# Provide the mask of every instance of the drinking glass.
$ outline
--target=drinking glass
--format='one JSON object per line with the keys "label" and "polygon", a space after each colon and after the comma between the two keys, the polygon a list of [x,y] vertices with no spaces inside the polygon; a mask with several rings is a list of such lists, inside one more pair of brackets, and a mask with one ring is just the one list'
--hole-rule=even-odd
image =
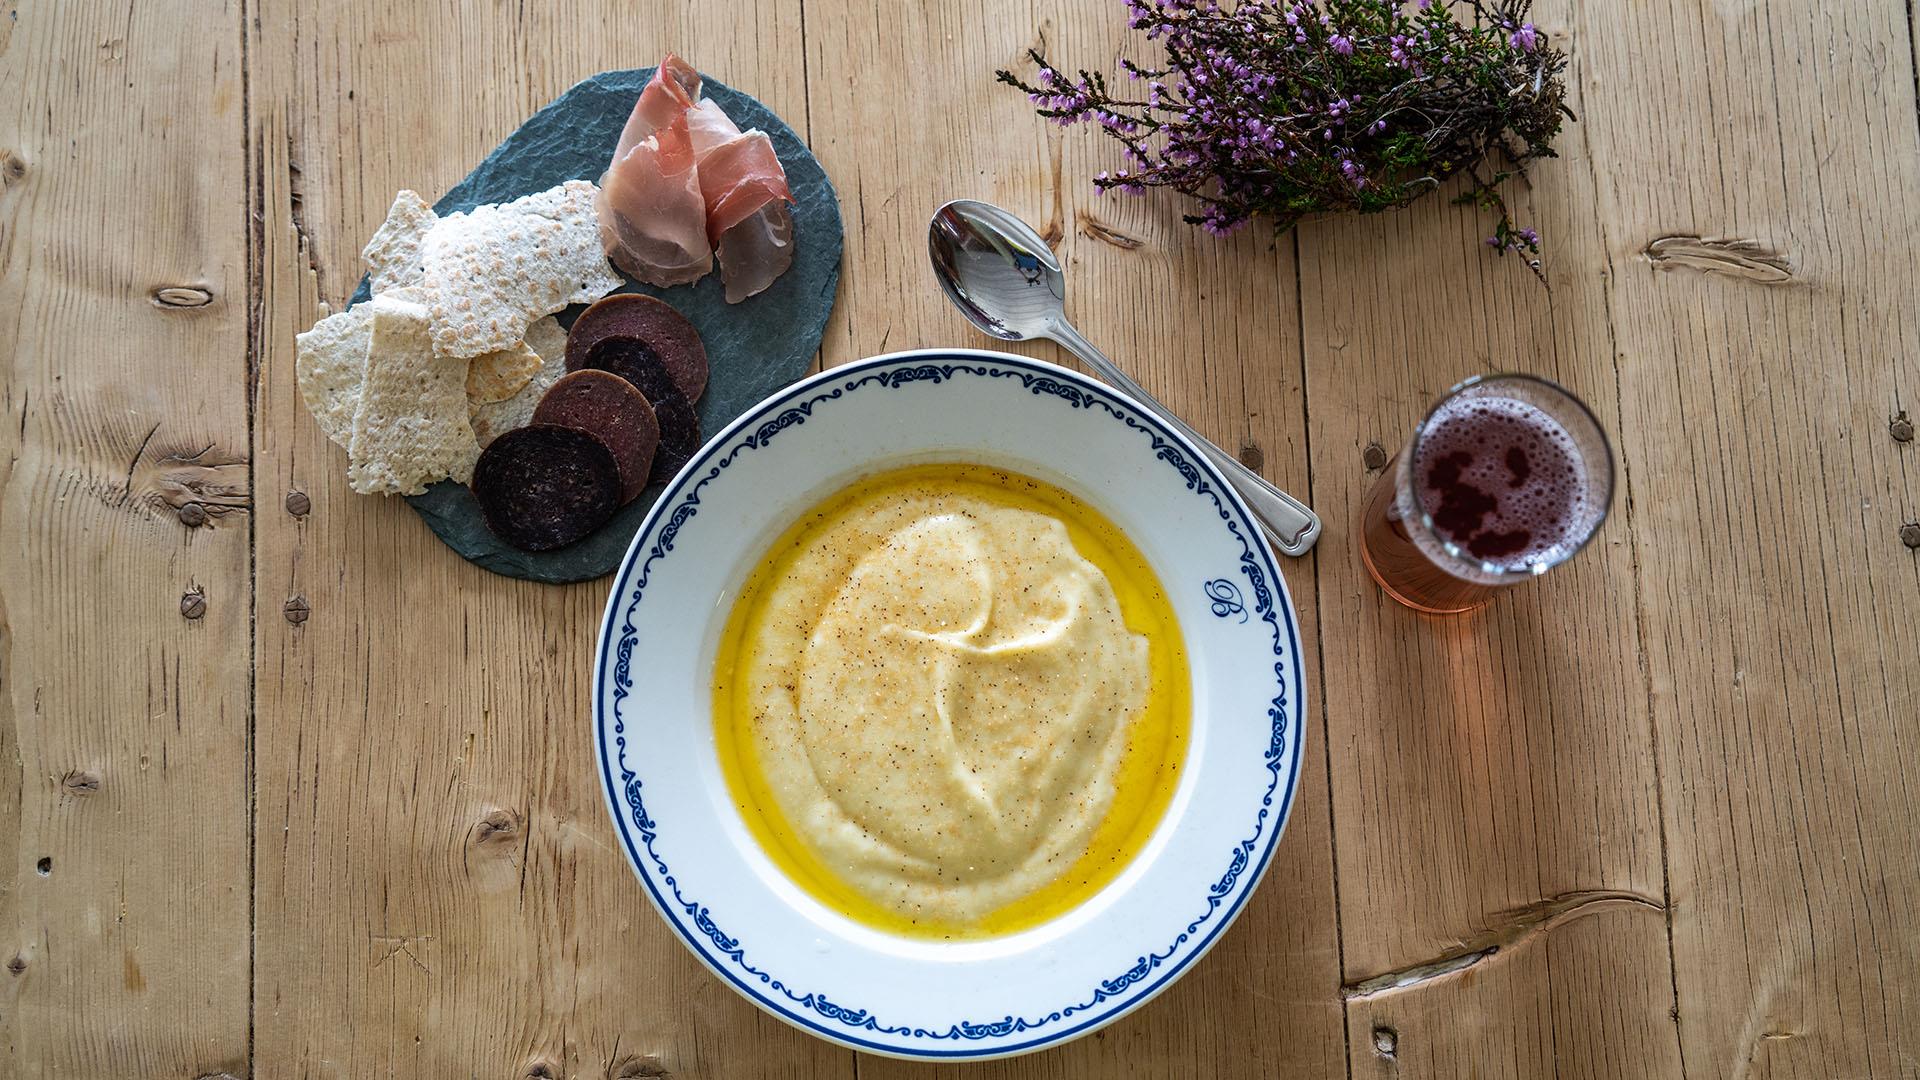
{"label": "drinking glass", "polygon": [[1452,388],[1429,413],[1375,483],[1363,510],[1360,544],[1365,568],[1390,597],[1413,609],[1434,614],[1459,613],[1483,605],[1500,589],[1538,576],[1565,561],[1585,545],[1607,516],[1613,489],[1612,453],[1607,437],[1590,410],[1571,392],[1547,379],[1522,373],[1471,377]]}

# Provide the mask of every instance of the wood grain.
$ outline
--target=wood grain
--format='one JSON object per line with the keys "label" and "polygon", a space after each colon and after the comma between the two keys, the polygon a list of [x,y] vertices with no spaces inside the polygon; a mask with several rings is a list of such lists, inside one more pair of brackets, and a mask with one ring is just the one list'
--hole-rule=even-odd
{"label": "wood grain", "polygon": [[[798,38],[798,5],[770,2],[758,8],[620,5],[262,5],[250,48],[256,80],[250,137],[262,310],[257,454],[266,495],[259,525],[259,798],[256,1076],[848,1077],[852,1056],[770,1019],[704,971],[655,914],[620,852],[592,766],[587,683],[605,583],[558,589],[491,576],[445,550],[402,502],[352,496],[344,484],[344,456],[322,438],[300,404],[292,372],[293,335],[349,294],[361,271],[356,254],[400,186],[438,195],[533,111],[579,79],[603,69],[651,64],[669,47],[696,58],[805,128],[800,64],[760,51]],[[281,605],[297,594],[312,608],[304,624],[288,623]],[[291,489],[308,495],[311,512],[294,518],[280,504]]]}
{"label": "wood grain", "polygon": [[[1913,838],[1920,819],[1915,720],[1920,713],[1920,571],[1897,531],[1920,513],[1913,449],[1889,438],[1888,417],[1914,406],[1920,351],[1914,284],[1919,275],[1920,165],[1908,14],[1898,2],[1827,6],[1771,0],[1752,4],[1648,7],[1630,21],[1585,11],[1576,29],[1589,55],[1588,108],[1618,120],[1588,125],[1609,266],[1621,388],[1621,432],[1634,507],[1640,607],[1661,770],[1679,1019],[1688,1076],[1911,1077],[1920,1066],[1920,865]],[[1712,262],[1675,268],[1652,255],[1664,236],[1709,237]],[[1785,281],[1744,274],[1735,253],[1788,268]],[[1655,117],[1645,101],[1686,103]]]}
{"label": "wood grain", "polygon": [[247,290],[239,156],[243,94],[238,14],[211,2],[173,10],[79,2],[0,11],[0,332],[6,417],[0,424],[0,974],[0,1074],[19,1077],[196,1076],[248,1072],[249,459],[244,364]]}
{"label": "wood grain", "polygon": [[[926,261],[926,223],[940,203],[959,196],[994,200],[1054,237],[1069,276],[1069,313],[1146,387],[1219,443],[1263,465],[1274,482],[1304,494],[1307,481],[1291,251],[1250,235],[1219,245],[1180,222],[1178,202],[1099,196],[1087,178],[1117,163],[1118,154],[1086,132],[1062,133],[1034,117],[1024,95],[992,82],[995,68],[1018,66],[1031,77],[1030,46],[1107,64],[1119,20],[1109,11],[1077,5],[831,3],[809,0],[807,44],[815,150],[840,189],[848,225],[845,286],[823,350],[828,365],[899,349],[948,345],[989,346],[939,295]],[[936,1068],[861,1057],[861,1078],[958,1074],[1021,1077],[1196,1074],[1216,1077],[1329,1076],[1342,1071],[1343,1042],[1322,736],[1316,709],[1310,720],[1298,806],[1256,899],[1214,951],[1166,995],[1102,1033],[1054,1051],[993,1065]],[[1284,566],[1309,641],[1314,640],[1312,562]],[[1020,350],[1064,362],[1066,355],[1048,345]],[[910,86],[915,104],[907,117],[895,95]],[[1309,700],[1317,662],[1308,646]]]}

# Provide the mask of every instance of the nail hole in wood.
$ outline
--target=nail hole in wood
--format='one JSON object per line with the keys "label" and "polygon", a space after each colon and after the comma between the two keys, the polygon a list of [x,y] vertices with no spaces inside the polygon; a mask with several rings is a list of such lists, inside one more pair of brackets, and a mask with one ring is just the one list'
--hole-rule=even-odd
{"label": "nail hole in wood", "polygon": [[48,856],[43,856],[36,862],[36,870],[41,877],[50,876],[53,866],[53,860]]}
{"label": "nail hole in wood", "polygon": [[155,289],[151,294],[152,303],[158,307],[172,309],[189,309],[203,307],[211,303],[212,295],[207,289],[187,286],[164,286]]}
{"label": "nail hole in wood", "polygon": [[1393,1028],[1382,1025],[1375,1027],[1372,1031],[1372,1039],[1374,1047],[1381,1056],[1391,1058],[1397,1054],[1397,1032]]}
{"label": "nail hole in wood", "polygon": [[1901,443],[1907,443],[1913,440],[1915,432],[1915,428],[1906,411],[1901,410],[1889,420],[1889,434],[1894,441]]}
{"label": "nail hole in wood", "polygon": [[1920,549],[1920,522],[1911,522],[1903,525],[1899,531],[1899,537],[1902,543],[1909,549]]}
{"label": "nail hole in wood", "polygon": [[24,956],[16,954],[7,961],[6,967],[9,973],[17,977],[27,969],[28,962]]}
{"label": "nail hole in wood", "polygon": [[1242,464],[1255,471],[1259,471],[1264,466],[1264,454],[1261,448],[1255,443],[1250,441],[1242,445],[1237,455]]}

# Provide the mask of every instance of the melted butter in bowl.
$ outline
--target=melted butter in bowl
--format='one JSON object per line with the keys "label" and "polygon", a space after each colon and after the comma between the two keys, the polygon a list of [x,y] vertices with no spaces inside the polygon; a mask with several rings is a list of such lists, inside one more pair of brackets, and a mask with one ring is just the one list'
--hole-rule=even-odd
{"label": "melted butter in bowl", "polygon": [[1048,484],[1013,472],[971,464],[937,464],[895,470],[862,479],[817,504],[772,544],[747,582],[722,633],[713,677],[716,743],[730,795],[752,834],[783,872],[825,905],[870,926],[918,938],[970,939],[1016,932],[1056,918],[1101,891],[1145,845],[1170,802],[1187,748],[1191,709],[1189,673],[1178,622],[1153,569],[1124,534],[1083,501]]}

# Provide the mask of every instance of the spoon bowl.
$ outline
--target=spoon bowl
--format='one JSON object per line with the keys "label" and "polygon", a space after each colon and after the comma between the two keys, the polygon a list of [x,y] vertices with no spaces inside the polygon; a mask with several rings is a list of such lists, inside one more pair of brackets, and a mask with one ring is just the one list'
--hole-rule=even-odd
{"label": "spoon bowl", "polygon": [[1016,341],[1050,337],[1055,326],[1064,320],[1065,274],[1044,239],[1025,222],[998,207],[970,200],[960,200],[943,205],[932,219],[929,231],[929,252],[939,284],[949,299],[978,330],[1001,340]]}

